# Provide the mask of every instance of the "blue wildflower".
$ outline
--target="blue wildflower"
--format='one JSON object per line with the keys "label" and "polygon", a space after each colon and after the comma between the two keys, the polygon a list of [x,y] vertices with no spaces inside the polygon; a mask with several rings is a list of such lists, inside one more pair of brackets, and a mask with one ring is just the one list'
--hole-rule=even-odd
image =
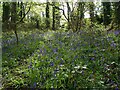
{"label": "blue wildflower", "polygon": [[38,83],[34,82],[33,87],[36,88],[37,84]]}
{"label": "blue wildflower", "polygon": [[84,71],[83,70],[81,71],[82,75],[84,75]]}
{"label": "blue wildflower", "polygon": [[61,61],[59,65],[61,65],[59,66],[63,65],[63,61]]}
{"label": "blue wildflower", "polygon": [[44,53],[46,53],[46,49],[44,47]]}
{"label": "blue wildflower", "polygon": [[114,31],[115,36],[116,35],[120,34],[120,30],[115,30],[117,31]]}
{"label": "blue wildflower", "polygon": [[75,59],[79,58],[78,57],[77,54],[74,58]]}
{"label": "blue wildflower", "polygon": [[50,66],[54,66],[54,62],[50,62]]}
{"label": "blue wildflower", "polygon": [[74,89],[77,85],[77,82],[75,80],[74,83]]}
{"label": "blue wildflower", "polygon": [[41,48],[40,53],[42,53],[43,52]]}
{"label": "blue wildflower", "polygon": [[112,42],[111,45],[112,47],[116,47],[116,43]]}
{"label": "blue wildflower", "polygon": [[58,52],[58,48],[56,48],[52,50],[54,51],[52,52],[57,53]]}
{"label": "blue wildflower", "polygon": [[90,59],[90,60],[94,60],[96,58],[93,57],[91,58]]}
{"label": "blue wildflower", "polygon": [[119,90],[118,86],[117,88],[116,86],[115,90]]}
{"label": "blue wildflower", "polygon": [[58,60],[58,58],[60,57],[56,56],[56,60]]}
{"label": "blue wildflower", "polygon": [[32,68],[32,62],[30,62],[30,66],[29,64],[28,68]]}

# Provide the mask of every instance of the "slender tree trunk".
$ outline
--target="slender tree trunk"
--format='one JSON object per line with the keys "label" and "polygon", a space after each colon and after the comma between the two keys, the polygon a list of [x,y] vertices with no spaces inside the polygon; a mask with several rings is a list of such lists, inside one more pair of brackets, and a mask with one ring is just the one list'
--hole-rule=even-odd
{"label": "slender tree trunk", "polygon": [[84,4],[85,6],[84,2],[79,2],[79,11],[80,9],[79,18],[80,16],[79,21],[80,19],[79,26],[79,31],[81,29],[83,20],[84,18]]}
{"label": "slender tree trunk", "polygon": [[105,2],[101,3],[103,4],[103,23],[106,29],[107,25],[109,25],[111,22],[111,3],[109,2]]}
{"label": "slender tree trunk", "polygon": [[94,8],[95,6],[93,2],[90,2],[89,7],[90,12],[89,10],[90,14],[91,26],[89,27],[93,27],[94,19]]}
{"label": "slender tree trunk", "polygon": [[[60,25],[60,18],[61,18],[60,14],[60,10],[59,9],[55,9],[55,29],[59,29]],[[59,8],[60,5],[59,2],[56,2],[56,6]]]}
{"label": "slender tree trunk", "polygon": [[66,2],[67,4],[67,9],[68,21],[68,31],[70,28],[70,12],[71,10],[68,2]]}
{"label": "slender tree trunk", "polygon": [[114,13],[115,19],[114,19],[116,26],[115,30],[116,29],[120,29],[120,2],[114,2],[114,9],[115,7]]}
{"label": "slender tree trunk", "polygon": [[53,19],[52,26],[52,30],[55,30],[55,5],[54,7],[55,3],[54,1],[53,3],[53,12],[52,10],[53,14]]}
{"label": "slender tree trunk", "polygon": [[37,17],[36,20],[36,28],[39,29],[39,21]]}
{"label": "slender tree trunk", "polygon": [[21,2],[20,7],[20,16],[22,19],[23,13],[23,2]]}
{"label": "slender tree trunk", "polygon": [[49,4],[48,0],[47,0],[46,9],[46,27],[47,29],[50,28],[50,23],[49,18],[50,20],[49,11]]}
{"label": "slender tree trunk", "polygon": [[17,27],[16,23],[17,17],[16,4],[16,2],[12,2],[11,17],[12,28],[15,34],[16,38],[16,42],[18,45],[18,40]]}
{"label": "slender tree trunk", "polygon": [[8,28],[9,26],[10,11],[10,6],[8,2],[3,2],[3,12],[2,19],[3,25],[2,23],[3,30],[6,29],[10,29]]}
{"label": "slender tree trunk", "polygon": [[76,31],[78,31],[80,18],[80,2],[78,2],[77,12],[77,16],[76,25]]}

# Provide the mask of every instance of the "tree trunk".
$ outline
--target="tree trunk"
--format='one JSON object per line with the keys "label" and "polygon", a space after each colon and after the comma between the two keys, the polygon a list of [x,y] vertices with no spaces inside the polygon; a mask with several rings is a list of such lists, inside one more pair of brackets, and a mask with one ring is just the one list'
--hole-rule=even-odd
{"label": "tree trunk", "polygon": [[106,29],[107,25],[109,25],[111,22],[111,18],[110,20],[111,16],[111,3],[109,2],[105,2],[101,3],[103,4],[103,23],[105,26]]}
{"label": "tree trunk", "polygon": [[8,2],[3,2],[3,13],[2,18],[3,26],[2,24],[3,30],[5,29],[9,29],[8,26],[9,28],[9,24],[10,12],[10,6]]}
{"label": "tree trunk", "polygon": [[20,7],[20,16],[22,19],[23,15],[23,2],[21,2]]}
{"label": "tree trunk", "polygon": [[80,9],[79,18],[80,22],[79,23],[79,28],[78,26],[79,30],[80,30],[82,26],[82,24],[84,17],[84,4],[85,6],[84,2],[79,2],[79,11]]}
{"label": "tree trunk", "polygon": [[90,12],[89,10],[90,14],[91,26],[89,27],[93,27],[94,19],[94,8],[95,6],[93,2],[90,2],[89,7]]}
{"label": "tree trunk", "polygon": [[16,23],[17,17],[16,4],[16,2],[12,2],[11,17],[12,30],[14,31],[16,38],[16,42],[18,46],[18,40],[17,27]]}
{"label": "tree trunk", "polygon": [[114,9],[115,7],[114,14],[115,18],[114,19],[116,26],[115,30],[116,29],[120,29],[120,2],[114,2]]}
{"label": "tree trunk", "polygon": [[46,9],[46,27],[47,29],[50,28],[50,22],[49,19],[50,21],[49,10],[49,2],[47,0]]}
{"label": "tree trunk", "polygon": [[[60,10],[59,9],[55,9],[55,29],[59,29],[60,25],[60,18],[61,18],[60,14]],[[58,3],[57,1],[55,6],[57,6],[59,8],[60,5],[59,2]]]}
{"label": "tree trunk", "polygon": [[52,26],[52,30],[55,30],[55,5],[54,7],[55,3],[54,1],[53,3],[53,11],[52,9],[53,15],[53,19]]}
{"label": "tree trunk", "polygon": [[39,21],[40,20],[36,19],[36,28],[39,29]]}
{"label": "tree trunk", "polygon": [[66,2],[67,4],[67,9],[68,21],[68,31],[70,28],[70,12],[71,10],[68,2]]}
{"label": "tree trunk", "polygon": [[76,31],[78,31],[80,18],[80,1],[78,4],[77,10],[77,14],[76,27]]}

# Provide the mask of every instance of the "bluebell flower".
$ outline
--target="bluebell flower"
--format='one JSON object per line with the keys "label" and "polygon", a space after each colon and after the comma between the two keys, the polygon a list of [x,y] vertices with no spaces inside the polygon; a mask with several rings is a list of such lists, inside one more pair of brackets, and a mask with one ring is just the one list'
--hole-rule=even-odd
{"label": "bluebell flower", "polygon": [[60,59],[58,58],[60,57],[56,56],[56,60]]}
{"label": "bluebell flower", "polygon": [[107,41],[111,41],[112,39],[112,37],[107,37]]}
{"label": "bluebell flower", "polygon": [[112,42],[111,45],[112,47],[116,47],[116,43]]}
{"label": "bluebell flower", "polygon": [[30,62],[30,65],[28,67],[29,69],[32,68],[32,62]]}
{"label": "bluebell flower", "polygon": [[43,52],[41,48],[40,51],[41,54]]}
{"label": "bluebell flower", "polygon": [[75,80],[74,83],[74,89],[77,85],[77,82]]}
{"label": "bluebell flower", "polygon": [[77,43],[78,48],[80,45],[80,43]]}
{"label": "bluebell flower", "polygon": [[37,84],[38,83],[34,82],[33,87],[34,88],[36,88]]}
{"label": "bluebell flower", "polygon": [[120,34],[120,30],[115,30],[117,31],[114,31],[115,36],[116,35]]}
{"label": "bluebell flower", "polygon": [[112,86],[114,83],[114,81],[113,80],[109,80],[109,82]]}
{"label": "bluebell flower", "polygon": [[84,71],[83,70],[81,71],[82,75],[84,75]]}
{"label": "bluebell flower", "polygon": [[61,61],[59,65],[61,65],[59,66],[63,65],[63,61]]}
{"label": "bluebell flower", "polygon": [[73,50],[76,50],[77,48],[78,47],[73,47]]}
{"label": "bluebell flower", "polygon": [[50,62],[50,66],[54,66],[54,62]]}
{"label": "bluebell flower", "polygon": [[44,53],[46,53],[46,49],[44,47]]}
{"label": "bluebell flower", "polygon": [[93,52],[94,54],[97,53],[95,49]]}
{"label": "bluebell flower", "polygon": [[95,46],[99,46],[99,44],[97,43],[95,43]]}
{"label": "bluebell flower", "polygon": [[74,58],[75,59],[79,58],[78,57],[77,54]]}
{"label": "bluebell flower", "polygon": [[119,90],[118,86],[117,88],[116,86],[115,90]]}
{"label": "bluebell flower", "polygon": [[82,44],[82,46],[86,46],[86,44]]}
{"label": "bluebell flower", "polygon": [[53,51],[55,53],[59,52],[58,51],[58,48],[54,48]]}
{"label": "bluebell flower", "polygon": [[93,57],[91,58],[90,59],[90,60],[94,60],[96,58]]}

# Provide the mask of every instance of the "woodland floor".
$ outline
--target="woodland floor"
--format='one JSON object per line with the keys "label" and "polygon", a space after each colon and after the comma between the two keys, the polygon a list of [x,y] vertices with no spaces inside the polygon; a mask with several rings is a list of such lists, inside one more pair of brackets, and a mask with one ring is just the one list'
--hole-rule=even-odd
{"label": "woodland floor", "polygon": [[54,31],[42,32],[38,30],[32,30],[30,31],[18,31],[19,39],[19,45],[16,45],[16,40],[15,36],[13,32],[9,32],[3,33],[2,38],[2,73],[3,79],[2,77],[3,88],[15,88],[23,90],[22,88],[61,88],[65,89],[67,88],[71,89],[88,88],[113,88],[120,89],[120,65],[119,61],[118,61],[120,57],[119,54],[119,49],[120,45],[119,42],[120,36],[115,33],[117,32],[106,34],[106,33],[99,30],[92,31],[82,30],[76,33],[70,32],[58,31]]}

